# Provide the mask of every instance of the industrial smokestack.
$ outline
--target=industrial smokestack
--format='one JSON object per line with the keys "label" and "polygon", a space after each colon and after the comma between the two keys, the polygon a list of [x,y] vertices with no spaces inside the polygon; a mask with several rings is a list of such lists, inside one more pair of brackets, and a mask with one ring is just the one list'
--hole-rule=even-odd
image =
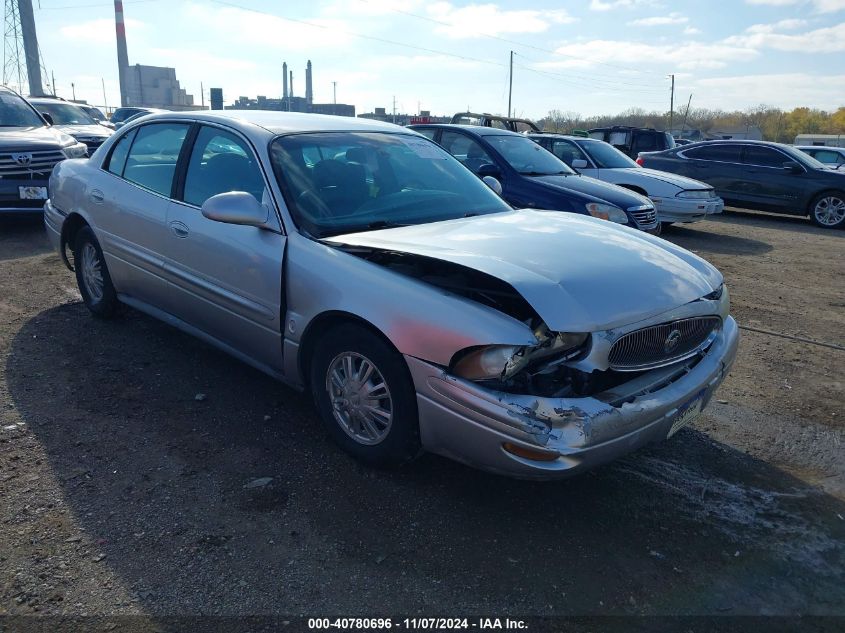
{"label": "industrial smokestack", "polygon": [[[44,92],[41,80],[41,69],[33,9],[31,0],[18,0],[18,7],[28,76],[29,94],[33,96],[42,96]],[[55,86],[52,91],[55,93]]]}
{"label": "industrial smokestack", "polygon": [[288,73],[287,66],[286,62],[283,62],[283,99],[288,99]]}
{"label": "industrial smokestack", "polygon": [[306,68],[306,82],[305,95],[306,103],[310,106],[313,102],[312,79],[312,64],[310,60],[308,60]]}
{"label": "industrial smokestack", "polygon": [[120,88],[121,106],[126,106],[130,105],[130,100],[128,92],[128,58],[122,0],[114,0],[115,19],[117,46],[117,56]]}

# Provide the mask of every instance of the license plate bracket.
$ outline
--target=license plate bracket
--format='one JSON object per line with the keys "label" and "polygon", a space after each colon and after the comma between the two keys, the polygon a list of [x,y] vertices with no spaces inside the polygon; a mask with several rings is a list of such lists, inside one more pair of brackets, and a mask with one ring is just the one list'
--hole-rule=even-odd
{"label": "license plate bracket", "polygon": [[703,408],[704,390],[702,390],[680,407],[677,414],[667,435],[667,439],[671,437],[681,429],[688,425],[699,416]]}

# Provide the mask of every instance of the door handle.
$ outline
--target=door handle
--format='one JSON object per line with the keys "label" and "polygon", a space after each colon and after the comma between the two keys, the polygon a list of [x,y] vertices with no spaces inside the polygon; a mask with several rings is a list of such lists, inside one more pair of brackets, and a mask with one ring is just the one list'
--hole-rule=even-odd
{"label": "door handle", "polygon": [[97,189],[93,189],[90,193],[90,198],[94,203],[100,204],[104,202],[104,195],[102,191]]}
{"label": "door handle", "polygon": [[186,238],[189,234],[189,230],[188,226],[181,222],[177,221],[170,222],[170,227],[172,231],[177,237],[182,238]]}

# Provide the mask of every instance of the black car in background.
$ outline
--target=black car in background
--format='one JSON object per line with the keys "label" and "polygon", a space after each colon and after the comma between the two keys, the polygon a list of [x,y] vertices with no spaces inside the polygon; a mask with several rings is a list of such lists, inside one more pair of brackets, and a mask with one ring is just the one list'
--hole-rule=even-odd
{"label": "black car in background", "polygon": [[771,142],[740,140],[722,140],[695,143],[657,153],[644,154],[636,161],[643,166],[687,176],[710,184],[729,206],[804,216],[808,215],[817,225],[827,228],[840,228],[845,226],[845,173],[827,168],[820,162],[791,146]]}
{"label": "black car in background", "polygon": [[635,160],[640,152],[660,151],[676,147],[675,140],[670,133],[661,131],[651,128],[643,128],[627,126],[614,126],[589,129],[588,133],[589,137],[607,142]]}
{"label": "black car in background", "polygon": [[641,230],[653,232],[658,230],[659,225],[654,205],[648,198],[626,189],[578,174],[558,158],[537,144],[526,135],[492,127],[445,124],[422,124],[409,127],[435,141],[481,178],[491,176],[500,182],[502,189],[501,196],[515,208],[532,208],[579,213],[627,225]]}

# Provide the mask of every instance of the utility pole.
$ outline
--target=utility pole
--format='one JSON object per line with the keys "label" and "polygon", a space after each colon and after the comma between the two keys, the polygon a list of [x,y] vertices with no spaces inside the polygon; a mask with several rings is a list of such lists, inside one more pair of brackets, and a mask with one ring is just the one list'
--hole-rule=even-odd
{"label": "utility pole", "polygon": [[104,102],[105,113],[108,117],[108,107],[106,95],[106,91],[104,82],[104,78],[101,77],[102,86]]}
{"label": "utility pole", "polygon": [[337,102],[336,95],[336,91],[337,81],[332,81],[333,87],[333,102],[336,106]]}
{"label": "utility pole", "polygon": [[75,83],[73,82],[71,82],[72,92],[72,97],[74,101],[76,101],[75,88]]}
{"label": "utility pole", "polygon": [[685,113],[683,121],[681,130],[683,131],[686,125],[687,118],[690,108],[691,100],[693,95],[691,93],[688,100],[688,104]]}
{"label": "utility pole", "polygon": [[205,110],[204,97],[204,89],[203,82],[201,82],[201,106],[203,110]]}
{"label": "utility pole", "polygon": [[55,72],[51,71],[52,92],[53,96],[58,96],[57,94],[55,78],[54,73]]}
{"label": "utility pole", "polygon": [[396,99],[394,94],[393,101],[393,114],[392,121],[395,125],[396,121]]}
{"label": "utility pole", "polygon": [[674,99],[675,74],[670,75],[671,79],[670,109],[670,119],[669,130],[671,135],[673,128],[673,121]]}
{"label": "utility pole", "polygon": [[511,49],[510,54],[509,79],[508,107],[508,117],[512,116],[511,115],[512,93],[513,68],[513,59],[514,53]]}

